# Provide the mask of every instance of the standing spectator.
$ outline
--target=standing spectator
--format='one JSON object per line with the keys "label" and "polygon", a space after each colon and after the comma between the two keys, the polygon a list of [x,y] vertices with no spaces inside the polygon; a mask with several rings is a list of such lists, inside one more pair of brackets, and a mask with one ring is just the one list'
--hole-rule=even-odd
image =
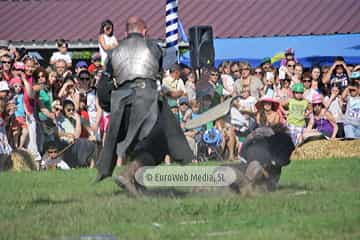
{"label": "standing spectator", "polygon": [[343,112],[342,110],[344,103],[342,99],[340,94],[340,90],[338,86],[334,85],[331,89],[331,95],[329,96],[325,96],[324,101],[324,105],[327,110],[332,114],[336,121],[338,128],[337,136],[335,137],[342,138],[345,136],[344,131],[343,116]]}
{"label": "standing spectator", "polygon": [[76,75],[78,75],[80,71],[85,70],[89,69],[88,68],[88,64],[83,60],[79,61],[78,61],[75,66],[75,69],[74,70]]}
{"label": "standing spectator", "polygon": [[12,75],[11,71],[13,62],[11,56],[8,54],[3,54],[0,59],[3,67],[2,73],[3,77],[3,79],[9,82],[11,80],[12,76]]}
{"label": "standing spectator", "polygon": [[305,72],[303,78],[302,82],[304,85],[305,90],[303,96],[309,103],[311,103],[313,95],[319,93],[314,89],[312,87],[312,81],[311,74],[309,72]]}
{"label": "standing spectator", "polygon": [[101,62],[101,57],[100,53],[97,52],[93,54],[91,58],[91,63],[87,70],[92,74],[94,75],[97,72],[99,72],[103,70],[103,66]]}
{"label": "standing spectator", "polygon": [[0,81],[0,98],[6,99],[6,100],[8,99],[9,91],[10,90],[7,82],[5,81]]}
{"label": "standing spectator", "polygon": [[341,91],[345,89],[347,87],[349,80],[350,72],[345,63],[343,57],[336,57],[334,63],[329,70],[325,76],[324,74],[324,82],[329,82],[331,86],[335,84],[341,89]]}
{"label": "standing spectator", "polygon": [[[234,84],[235,94],[236,96],[240,95],[240,90],[244,87],[249,87],[252,96],[258,99],[260,97],[260,93],[263,88],[263,84],[260,79],[251,75],[251,65],[247,63],[245,63],[241,68],[241,78],[237,80]],[[269,67],[266,68],[269,69]]]}
{"label": "standing spectator", "polygon": [[187,77],[185,84],[185,90],[187,94],[190,103],[196,100],[196,95],[195,78],[195,72],[193,70],[187,75],[186,79]]}
{"label": "standing spectator", "polygon": [[6,40],[0,40],[0,57],[4,55],[5,54],[9,54],[9,42]]}
{"label": "standing spectator", "polygon": [[308,106],[308,101],[304,99],[303,100],[304,86],[302,83],[297,83],[292,86],[292,89],[294,98],[289,100],[289,109],[287,119],[288,125],[292,139],[292,140],[295,145],[300,143],[302,140],[302,135],[305,125],[305,118],[306,110]]}
{"label": "standing spectator", "polygon": [[68,42],[63,39],[58,39],[56,43],[57,45],[58,51],[53,53],[50,59],[50,64],[53,65],[59,60],[64,60],[68,68],[71,68],[72,64],[72,60],[69,52],[68,51]]}
{"label": "standing spectator", "polygon": [[262,65],[260,65],[263,71],[263,72],[267,72],[272,65],[271,62],[271,58],[267,57],[263,59],[262,58],[261,64]]}
{"label": "standing spectator", "polygon": [[233,62],[230,67],[231,71],[231,74],[234,80],[235,81],[241,77],[241,73],[240,75],[241,71],[239,65],[237,62]]}
{"label": "standing spectator", "polygon": [[185,86],[183,81],[180,77],[181,68],[178,64],[174,64],[170,69],[170,71],[169,75],[164,78],[162,82],[162,87],[163,91],[167,97],[169,106],[172,106],[177,105],[177,101],[181,96],[185,96],[186,95],[186,91]]}
{"label": "standing spectator", "polygon": [[101,55],[101,64],[106,67],[106,63],[107,57],[111,55],[112,49],[116,48],[118,46],[118,42],[115,36],[114,35],[114,27],[112,21],[107,19],[108,20],[103,21],[101,24],[100,30],[98,38],[100,55]]}
{"label": "standing spectator", "polygon": [[23,85],[21,80],[19,77],[15,77],[10,81],[10,85],[14,92],[14,96],[13,98],[15,102],[16,106],[15,117],[14,127],[16,128],[16,136],[14,136],[15,141],[14,142],[14,146],[18,148],[23,148],[25,147],[25,143],[28,137],[28,128],[26,122],[25,116],[25,112],[23,96],[24,96],[23,91]]}
{"label": "standing spectator", "polygon": [[[346,103],[346,111],[344,115],[344,125],[345,137],[348,138],[360,138],[360,86],[359,82],[355,81],[352,81],[350,85],[343,91],[342,97],[343,99]],[[360,77],[354,74],[354,78],[355,80],[355,76],[358,80]]]}
{"label": "standing spectator", "polygon": [[59,92],[58,97],[65,100],[65,99],[70,100],[74,103],[75,107],[76,112],[77,111],[79,110],[80,100],[80,95],[77,89],[76,88],[75,81],[71,75],[65,77],[65,81],[62,87]]}
{"label": "standing spectator", "polygon": [[234,80],[231,74],[231,62],[224,62],[222,66],[223,71],[221,75],[221,79],[223,87],[223,93],[224,99],[228,98],[229,96],[230,98],[233,93],[234,89]]}
{"label": "standing spectator", "polygon": [[6,102],[4,99],[0,98],[0,155],[4,154],[9,155],[12,151],[12,149],[8,141],[6,129],[7,116],[6,113]]}
{"label": "standing spectator", "polygon": [[292,80],[292,84],[297,83],[299,83],[298,79],[295,78],[295,67],[296,63],[295,60],[288,60],[287,63],[285,70],[284,68],[287,78],[288,78]]}
{"label": "standing spectator", "polygon": [[295,58],[295,52],[293,48],[288,48],[285,52],[285,57],[286,58],[282,59],[281,64],[281,66],[287,66],[288,61],[292,60],[296,62],[297,62]]}

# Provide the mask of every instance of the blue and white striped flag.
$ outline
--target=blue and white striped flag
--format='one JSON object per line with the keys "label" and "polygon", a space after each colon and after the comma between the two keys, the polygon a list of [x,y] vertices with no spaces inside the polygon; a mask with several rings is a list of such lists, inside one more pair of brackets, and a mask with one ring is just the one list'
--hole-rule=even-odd
{"label": "blue and white striped flag", "polygon": [[173,47],[178,48],[178,0],[166,0],[166,47],[169,48]]}

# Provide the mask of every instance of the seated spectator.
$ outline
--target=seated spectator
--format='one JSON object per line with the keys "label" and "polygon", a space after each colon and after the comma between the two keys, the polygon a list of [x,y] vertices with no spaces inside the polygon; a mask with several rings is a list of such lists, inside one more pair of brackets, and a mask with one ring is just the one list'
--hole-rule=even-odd
{"label": "seated spectator", "polygon": [[45,153],[42,158],[41,164],[41,168],[45,170],[50,169],[56,169],[69,170],[70,168],[68,164],[62,159],[61,153],[59,153],[59,148],[58,144],[54,141],[46,143],[45,142],[44,150],[45,148]]}
{"label": "seated spectator", "polygon": [[323,96],[319,94],[315,94],[312,99],[313,113],[310,118],[310,120],[307,127],[308,130],[315,129],[320,133],[330,138],[335,138],[338,130],[338,127],[335,119],[329,111],[324,107],[323,102]]}
{"label": "seated spectator", "polygon": [[271,98],[264,97],[255,104],[257,110],[256,119],[258,126],[263,127],[267,127],[279,124],[280,122],[280,116],[278,112],[280,103],[275,100]]}
{"label": "seated spectator", "polygon": [[66,65],[69,69],[72,65],[72,62],[70,54],[68,51],[68,43],[63,39],[58,39],[56,42],[58,50],[58,51],[53,53],[50,59],[50,63],[51,65],[55,65],[58,60],[64,60],[66,64]]}
{"label": "seated spectator", "polygon": [[80,115],[75,111],[75,105],[72,101],[68,100],[64,100],[63,105],[63,114],[57,119],[58,133],[59,137],[62,142],[63,147],[74,145],[68,150],[64,152],[64,159],[70,167],[81,167],[90,166],[95,156],[95,144],[87,139],[80,138],[81,134],[82,126]]}
{"label": "seated spectator", "polygon": [[344,125],[345,137],[348,138],[360,138],[360,85],[358,81],[355,80],[359,78],[360,78],[360,76],[356,76],[355,74],[351,76],[355,78],[351,79],[353,80],[349,86],[345,89],[342,95],[343,100],[346,102],[346,110],[344,116]]}

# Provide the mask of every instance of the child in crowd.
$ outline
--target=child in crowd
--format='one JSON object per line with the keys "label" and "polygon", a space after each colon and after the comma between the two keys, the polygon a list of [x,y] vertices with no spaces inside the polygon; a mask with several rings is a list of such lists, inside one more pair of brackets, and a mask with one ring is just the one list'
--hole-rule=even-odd
{"label": "child in crowd", "polygon": [[50,59],[50,64],[54,65],[56,62],[57,61],[61,59],[65,61],[68,68],[69,66],[69,69],[72,65],[72,60],[69,52],[68,51],[68,43],[63,39],[58,39],[56,42],[58,49],[58,51],[53,53],[53,54]]}
{"label": "child in crowd", "polygon": [[23,148],[25,147],[25,143],[28,137],[28,130],[25,118],[25,111],[23,99],[23,85],[21,79],[17,77],[16,77],[12,79],[11,78],[10,85],[14,92],[13,101],[14,101],[16,105],[15,118],[15,124],[14,124],[17,131],[17,136],[14,136],[15,142],[15,147],[19,148]]}
{"label": "child in crowd", "polygon": [[292,89],[294,98],[290,99],[289,102],[289,109],[288,113],[287,118],[288,125],[292,139],[292,140],[295,145],[300,143],[303,139],[303,138],[302,134],[305,126],[305,118],[306,110],[308,106],[308,101],[303,98],[304,89],[304,85],[301,83],[297,83],[292,86]]}
{"label": "child in crowd", "polygon": [[189,101],[190,102],[196,100],[196,96],[195,79],[195,73],[196,72],[192,71],[187,75],[187,79],[185,83],[185,87]]}
{"label": "child in crowd", "polygon": [[344,103],[342,99],[340,94],[340,90],[338,86],[334,85],[331,89],[331,95],[324,98],[324,102],[323,103],[325,107],[332,115],[335,118],[338,128],[337,136],[335,137],[342,138],[346,135],[344,133],[343,116],[343,110]]}
{"label": "child in crowd", "polygon": [[315,129],[320,133],[327,137],[331,138],[335,138],[338,130],[338,127],[335,119],[328,110],[324,107],[323,102],[323,96],[320,94],[314,94],[312,100],[313,114],[311,115],[310,120],[307,127],[307,130]]}
{"label": "child in crowd", "polygon": [[346,106],[346,110],[344,116],[344,125],[345,137],[348,138],[360,138],[360,85],[358,81],[356,81],[356,79],[360,79],[360,74],[359,76],[353,75],[351,75],[352,77],[350,85],[345,89],[342,95],[343,100],[347,103]]}
{"label": "child in crowd", "polygon": [[9,143],[8,141],[6,129],[7,118],[6,111],[6,102],[4,99],[0,98],[0,154],[4,154],[8,155],[12,152],[12,148]]}
{"label": "child in crowd", "polygon": [[57,144],[54,142],[50,142],[44,145],[46,145],[46,153],[43,155],[41,163],[41,168],[44,169],[56,169],[69,170],[70,168],[68,164],[62,159],[59,153],[58,144]]}

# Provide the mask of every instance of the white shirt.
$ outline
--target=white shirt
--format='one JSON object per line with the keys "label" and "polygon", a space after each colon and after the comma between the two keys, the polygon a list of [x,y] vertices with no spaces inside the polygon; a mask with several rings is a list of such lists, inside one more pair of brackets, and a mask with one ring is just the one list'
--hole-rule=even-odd
{"label": "white shirt", "polygon": [[[99,50],[101,57],[101,62],[103,66],[105,66],[107,57],[112,54],[112,50],[104,50],[99,42],[98,47],[99,45]],[[108,46],[113,44],[117,42],[116,37],[114,35],[112,36],[111,37],[105,34],[101,35],[103,36],[105,44],[106,45]]]}
{"label": "white shirt", "polygon": [[61,59],[65,61],[67,64],[71,64],[72,62],[71,58],[70,53],[63,54],[60,52],[54,52],[50,59],[50,62],[56,62],[56,61]]}

